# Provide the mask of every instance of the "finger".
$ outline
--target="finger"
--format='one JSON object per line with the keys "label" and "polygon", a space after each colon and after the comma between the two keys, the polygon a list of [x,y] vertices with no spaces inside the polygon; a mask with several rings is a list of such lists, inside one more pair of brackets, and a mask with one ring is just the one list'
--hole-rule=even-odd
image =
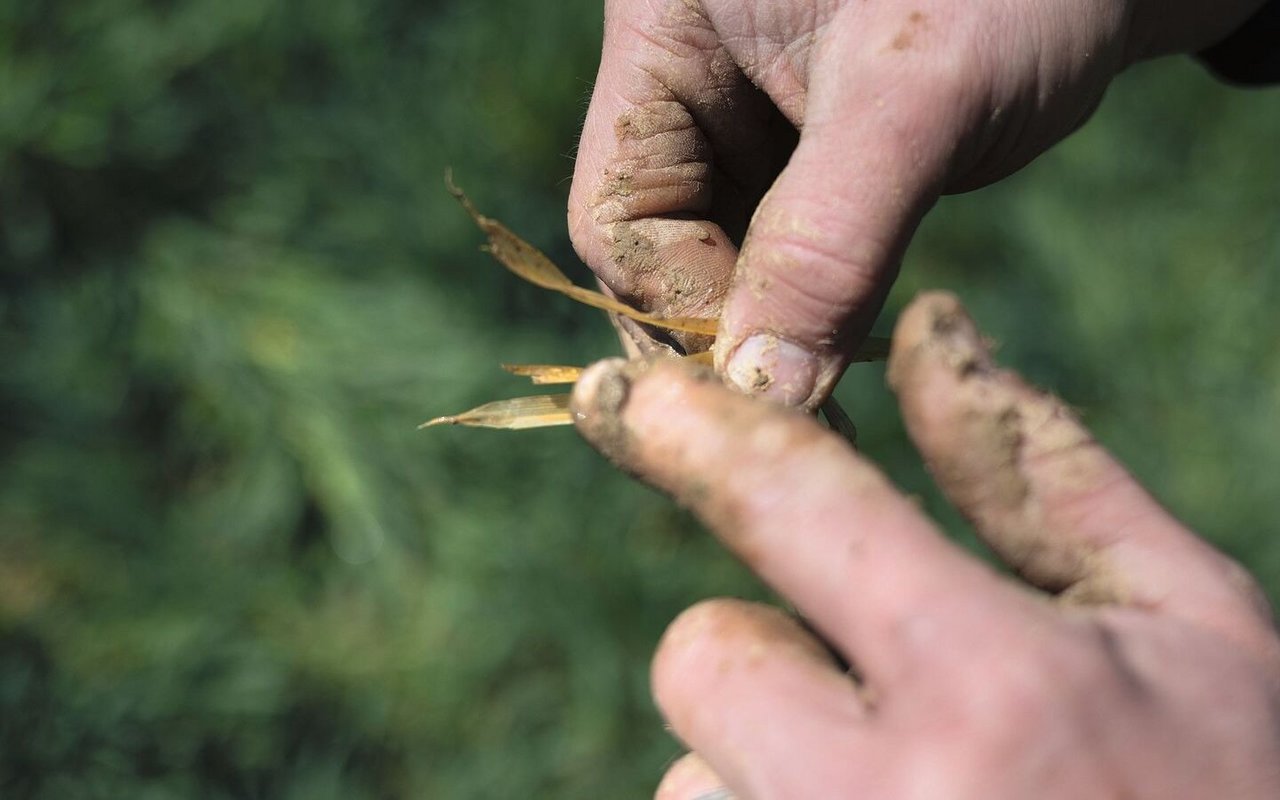
{"label": "finger", "polygon": [[858,745],[866,739],[867,712],[851,679],[837,668],[825,648],[794,621],[777,609],[735,600],[723,599],[701,602],[678,617],[665,634],[653,661],[652,678],[655,699],[676,735],[699,754],[729,788],[746,797],[820,796],[804,793],[822,786],[816,773],[829,768],[829,748],[835,743],[845,755],[840,765],[858,757]]}
{"label": "finger", "polygon": [[648,362],[605,361],[588,368],[575,387],[572,405],[580,432],[620,466],[683,501],[752,569],[791,601],[872,683],[910,680],[912,665],[924,651],[932,664],[941,651],[981,649],[980,641],[1000,634],[1014,612],[1014,597],[1026,601],[1012,587],[940,536],[918,508],[840,439],[804,414],[752,400],[724,388],[707,370],[695,371],[674,358]]}
{"label": "finger", "polygon": [[[930,24],[917,12],[901,19],[893,6],[880,6],[864,15],[841,14],[824,35],[832,41],[857,41],[857,47],[826,47],[812,69],[801,139],[791,159],[761,203],[751,223],[724,308],[715,349],[717,368],[740,389],[814,410],[829,393],[879,311],[906,246],[924,212],[936,201],[961,129],[963,87],[956,82],[961,73],[948,59],[924,56],[941,26]],[[852,34],[836,29],[852,21],[871,28]]]}
{"label": "finger", "polygon": [[666,772],[656,791],[654,800],[732,800],[733,796],[722,780],[701,757],[694,753],[689,753],[676,761]]}
{"label": "finger", "polygon": [[[790,126],[735,66],[706,17],[691,3],[608,3],[603,57],[579,145],[569,203],[569,229],[576,249],[585,262],[617,295],[639,307],[670,315],[717,317],[737,255],[737,246],[752,208],[785,159],[786,149],[778,146],[778,134],[791,131]],[[707,349],[708,337],[675,336],[685,349]]]}
{"label": "finger", "polygon": [[1253,626],[1263,619],[1261,594],[1241,569],[1179,524],[1099,445],[1061,400],[1027,385],[1015,374],[997,369],[971,320],[955,297],[940,292],[920,296],[901,316],[895,334],[889,376],[900,401],[907,427],[942,489],[1005,561],[1036,585],[1077,601],[1126,603],[1215,624],[1246,618]]}

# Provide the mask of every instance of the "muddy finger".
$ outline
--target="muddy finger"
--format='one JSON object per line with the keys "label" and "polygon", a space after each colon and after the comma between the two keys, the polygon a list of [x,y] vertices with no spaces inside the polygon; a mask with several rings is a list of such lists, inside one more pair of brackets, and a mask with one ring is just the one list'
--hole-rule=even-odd
{"label": "muddy finger", "polygon": [[857,752],[857,741],[868,736],[866,709],[853,681],[837,667],[825,648],[795,621],[777,609],[736,600],[721,599],[702,602],[682,614],[669,627],[653,660],[652,675],[654,697],[676,735],[694,750],[728,787],[747,797],[793,797],[803,787],[777,784],[809,773],[826,759],[826,748],[837,742],[843,752]]}
{"label": "muddy finger", "polygon": [[[743,75],[696,4],[674,3],[611,4],[606,22],[604,54],[584,126],[569,201],[569,224],[572,241],[583,260],[619,298],[640,308],[670,316],[717,318],[738,255],[738,244],[753,208],[784,161],[795,132],[765,96]],[[706,350],[711,337],[673,333],[668,341],[686,351]]]}
{"label": "muddy finger", "polygon": [[619,466],[671,494],[694,511],[749,566],[786,597],[870,680],[885,683],[911,680],[916,661],[961,657],[1012,623],[1011,586],[942,537],[917,507],[838,437],[803,413],[754,400],[725,388],[708,369],[694,370],[672,358],[647,362],[604,361],[586,370],[574,391],[573,406],[579,431]]}
{"label": "muddy finger", "polygon": [[888,379],[898,395],[907,427],[942,489],[999,555],[1031,583],[1072,602],[1121,603],[1167,611],[1215,623],[1225,619],[1259,619],[1266,603],[1242,570],[1179,524],[1097,443],[1064,402],[1023,382],[1016,374],[996,368],[974,324],[955,297],[940,292],[922,295],[902,314],[895,335]]}

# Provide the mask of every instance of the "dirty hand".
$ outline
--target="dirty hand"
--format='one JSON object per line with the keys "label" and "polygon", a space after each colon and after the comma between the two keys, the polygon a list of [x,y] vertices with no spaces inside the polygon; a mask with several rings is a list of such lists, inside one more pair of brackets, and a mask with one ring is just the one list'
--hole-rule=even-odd
{"label": "dirty hand", "polygon": [[1175,521],[1087,433],[1064,405],[993,365],[968,317],[952,296],[932,293],[905,311],[895,337],[889,373],[909,430],[940,486],[1025,583],[1002,576],[945,539],[911,499],[896,491],[881,473],[807,415],[750,400],[674,360],[601,362],[586,372],[573,395],[582,434],[620,465],[682,500],[761,577],[788,599],[852,668],[848,675],[812,634],[778,610],[739,601],[715,600],[696,605],[672,623],[653,662],[655,699],[677,736],[695,752],[672,767],[658,792],[661,799],[690,800],[726,785],[738,798],[860,798],[954,800],[1125,798],[1132,800],[1260,800],[1280,797],[1280,648],[1266,603],[1248,574]]}
{"label": "dirty hand", "polygon": [[723,314],[715,351],[717,368],[735,384],[791,405],[813,408],[828,394],[878,311],[911,234],[938,194],[980,187],[1019,168],[1085,121],[1117,72],[1138,59],[1199,48],[1220,40],[1260,5],[1259,0],[1039,0],[1014,4],[1004,0],[606,0],[603,56],[580,144],[569,206],[569,230],[580,255],[612,291],[647,309],[678,316]]}

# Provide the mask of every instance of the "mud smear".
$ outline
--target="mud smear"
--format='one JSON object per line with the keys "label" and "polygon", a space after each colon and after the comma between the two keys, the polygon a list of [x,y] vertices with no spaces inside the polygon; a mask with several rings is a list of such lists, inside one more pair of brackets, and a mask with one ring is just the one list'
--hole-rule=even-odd
{"label": "mud smear", "polygon": [[904,26],[890,43],[890,49],[901,52],[910,49],[916,41],[918,34],[927,29],[927,16],[919,11],[914,11],[908,17]]}
{"label": "mud smear", "polygon": [[[663,315],[718,318],[731,276],[725,268],[726,261],[732,263],[732,245],[719,227],[707,221],[654,218],[610,225],[610,259],[622,285],[617,287],[627,302]],[[711,346],[714,338],[695,334],[677,333],[671,336],[684,354],[702,352]]]}
{"label": "mud smear", "polygon": [[[1031,584],[1055,594],[1063,601],[1082,603],[1117,602],[1123,586],[1098,550],[1045,520],[1044,501],[1051,494],[1090,485],[1098,477],[1092,440],[1063,403],[996,368],[973,323],[953,295],[935,293],[922,296],[904,313],[896,332],[887,379],[899,397],[906,422],[939,486],[999,556]],[[1052,486],[1027,465],[1052,456]]]}
{"label": "mud smear", "polygon": [[578,383],[572,395],[571,408],[579,431],[607,458],[625,472],[635,475],[628,465],[628,457],[632,450],[632,437],[622,420],[622,415],[629,397],[633,381],[649,369],[651,362],[647,359],[631,360],[611,359],[588,371]]}

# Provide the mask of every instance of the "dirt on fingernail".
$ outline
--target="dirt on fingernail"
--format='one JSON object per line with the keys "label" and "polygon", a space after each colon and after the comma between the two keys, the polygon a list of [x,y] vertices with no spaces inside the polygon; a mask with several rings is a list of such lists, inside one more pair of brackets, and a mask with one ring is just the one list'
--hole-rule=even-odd
{"label": "dirt on fingernail", "polygon": [[622,415],[630,395],[632,382],[652,363],[647,359],[638,359],[619,363],[595,379],[590,396],[586,398],[585,407],[574,406],[578,427],[606,458],[622,467],[631,448],[631,436],[622,419]]}
{"label": "dirt on fingernail", "polygon": [[624,470],[631,471],[627,464],[632,454],[633,435],[624,421],[625,412],[632,395],[633,385],[659,364],[675,365],[696,381],[720,382],[711,366],[693,363],[667,355],[658,354],[625,361],[619,360],[607,371],[594,379],[584,406],[575,402],[574,408],[577,425],[586,437],[608,458]]}

